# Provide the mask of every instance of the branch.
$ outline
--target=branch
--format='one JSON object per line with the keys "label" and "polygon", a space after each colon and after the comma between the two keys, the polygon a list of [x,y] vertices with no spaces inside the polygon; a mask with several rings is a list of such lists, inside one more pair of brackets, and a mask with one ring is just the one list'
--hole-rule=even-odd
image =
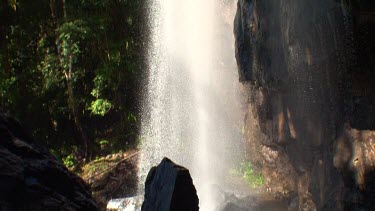
{"label": "branch", "polygon": [[91,179],[98,176],[111,170],[117,166],[121,163],[139,154],[141,152],[137,151],[139,152],[136,152],[124,158],[116,163],[117,164],[112,165],[109,167],[96,174],[91,176],[91,177],[88,178]]}

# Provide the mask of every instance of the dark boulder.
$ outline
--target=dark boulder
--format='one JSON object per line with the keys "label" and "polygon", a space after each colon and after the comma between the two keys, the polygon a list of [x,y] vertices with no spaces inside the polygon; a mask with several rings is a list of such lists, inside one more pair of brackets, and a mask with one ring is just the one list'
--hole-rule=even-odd
{"label": "dark boulder", "polygon": [[189,170],[172,162],[169,158],[164,158],[158,166],[151,168],[148,174],[145,185],[145,199],[142,207],[142,211],[194,211],[199,210],[199,201],[196,190],[189,172]]}
{"label": "dark boulder", "polygon": [[46,148],[37,145],[24,131],[18,122],[11,118],[0,115],[0,206],[0,210],[91,210],[97,210],[96,204],[92,198],[91,193],[89,189],[81,178],[70,172],[52,156]]}

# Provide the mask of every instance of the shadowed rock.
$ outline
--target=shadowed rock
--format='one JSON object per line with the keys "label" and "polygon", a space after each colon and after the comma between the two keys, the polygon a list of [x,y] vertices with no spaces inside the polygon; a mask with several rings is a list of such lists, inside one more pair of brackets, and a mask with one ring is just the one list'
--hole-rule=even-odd
{"label": "shadowed rock", "polygon": [[10,118],[0,115],[0,206],[0,210],[83,210],[88,211],[93,210],[97,210],[96,204],[92,198],[90,191],[82,179],[70,172],[51,155],[48,150],[35,144],[31,138],[26,134],[18,122]]}
{"label": "shadowed rock", "polygon": [[253,75],[252,73],[253,69],[252,64],[253,66],[253,60],[252,56],[253,54],[253,50],[252,46],[254,45],[252,37],[252,29],[254,26],[250,24],[249,20],[253,20],[253,10],[254,6],[252,0],[239,0],[237,6],[237,11],[234,22],[235,47],[235,54],[237,62],[238,67],[239,79],[241,81],[249,81],[253,79]]}
{"label": "shadowed rock", "polygon": [[256,167],[261,169],[272,192],[280,197],[293,198],[293,204],[298,204],[297,208],[301,210],[370,210],[374,205],[375,150],[373,146],[375,129],[375,71],[374,67],[375,43],[375,2],[366,0],[355,1],[321,0],[309,1],[239,0],[234,29],[236,41],[236,57],[240,75],[240,81],[245,81],[248,88],[248,108],[245,120],[244,134],[247,141],[247,151]]}
{"label": "shadowed rock", "polygon": [[142,211],[194,211],[199,210],[199,201],[189,170],[172,162],[169,158],[164,158],[157,167],[152,167],[148,174],[145,185],[145,199],[142,207]]}

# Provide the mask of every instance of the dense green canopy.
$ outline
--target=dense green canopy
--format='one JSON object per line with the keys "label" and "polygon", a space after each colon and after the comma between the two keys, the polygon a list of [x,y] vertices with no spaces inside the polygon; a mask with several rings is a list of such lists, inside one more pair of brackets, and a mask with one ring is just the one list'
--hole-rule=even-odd
{"label": "dense green canopy", "polygon": [[143,0],[0,0],[0,111],[10,114],[22,122],[39,142],[45,145],[62,158],[71,155],[82,158],[103,153],[130,147],[136,143],[138,126],[140,85],[144,68],[144,55],[146,30],[145,17],[145,8]]}

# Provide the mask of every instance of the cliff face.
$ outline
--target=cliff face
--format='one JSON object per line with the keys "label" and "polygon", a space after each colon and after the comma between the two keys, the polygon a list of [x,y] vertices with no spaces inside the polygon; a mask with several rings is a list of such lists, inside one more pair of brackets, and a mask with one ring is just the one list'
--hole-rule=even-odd
{"label": "cliff face", "polygon": [[298,201],[298,209],[338,210],[370,208],[373,204],[374,190],[375,138],[375,63],[373,59],[375,54],[375,3],[368,1],[345,1],[327,0],[305,1],[293,0],[285,1],[263,0],[239,0],[234,30],[236,41],[236,55],[240,79],[248,88],[248,109],[245,119],[248,153],[267,179],[267,183],[275,194]]}

